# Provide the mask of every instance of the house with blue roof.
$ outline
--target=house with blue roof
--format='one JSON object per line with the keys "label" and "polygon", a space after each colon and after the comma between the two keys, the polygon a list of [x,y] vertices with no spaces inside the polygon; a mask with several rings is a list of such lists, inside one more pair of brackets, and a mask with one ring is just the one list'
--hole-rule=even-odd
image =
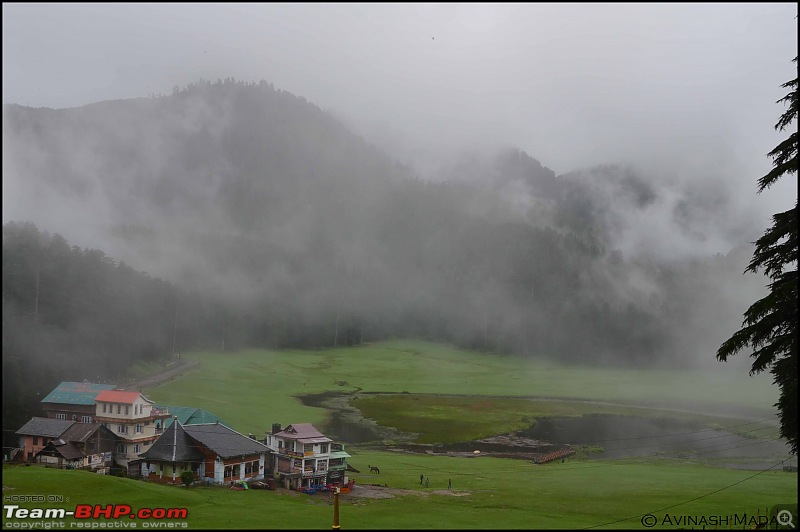
{"label": "house with blue roof", "polygon": [[43,410],[48,418],[86,423],[95,423],[95,400],[98,394],[103,391],[116,389],[114,384],[96,384],[98,383],[82,382],[62,382],[41,401]]}

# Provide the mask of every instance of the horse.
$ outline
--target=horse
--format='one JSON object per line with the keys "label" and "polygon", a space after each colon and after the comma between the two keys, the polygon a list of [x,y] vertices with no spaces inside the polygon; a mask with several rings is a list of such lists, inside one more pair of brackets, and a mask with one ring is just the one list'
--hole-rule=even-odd
{"label": "horse", "polygon": [[370,473],[375,473],[380,474],[380,470],[377,466],[373,466],[369,465],[368,466],[370,470]]}

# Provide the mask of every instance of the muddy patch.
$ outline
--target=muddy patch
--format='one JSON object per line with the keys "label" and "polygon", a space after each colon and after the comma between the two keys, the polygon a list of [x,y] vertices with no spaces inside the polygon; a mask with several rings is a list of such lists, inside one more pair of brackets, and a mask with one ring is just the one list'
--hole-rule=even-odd
{"label": "muddy patch", "polygon": [[363,485],[356,484],[350,492],[350,496],[356,497],[376,499],[382,499],[393,498],[397,496],[421,496],[426,497],[432,494],[434,495],[459,497],[468,496],[469,492],[449,490],[416,490],[393,488],[385,486]]}
{"label": "muddy patch", "polygon": [[411,491],[409,490],[395,490],[384,487],[380,487],[360,485],[355,485],[350,492],[350,496],[355,497],[378,499],[394,498],[398,491]]}

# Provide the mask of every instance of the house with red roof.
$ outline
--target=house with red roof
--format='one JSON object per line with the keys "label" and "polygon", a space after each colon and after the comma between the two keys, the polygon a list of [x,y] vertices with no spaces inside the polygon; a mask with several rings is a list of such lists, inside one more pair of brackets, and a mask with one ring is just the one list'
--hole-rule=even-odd
{"label": "house with red roof", "polygon": [[280,480],[286,488],[292,489],[307,488],[330,484],[347,484],[345,474],[349,454],[345,452],[344,445],[335,443],[319,431],[310,423],[297,423],[282,429],[280,424],[273,424],[272,432],[266,435],[265,443],[271,452],[271,464],[274,476]]}
{"label": "house with red roof", "polygon": [[126,467],[131,460],[136,460],[140,454],[147,450],[163,432],[166,420],[171,417],[167,409],[155,406],[154,402],[146,398],[141,392],[133,391],[103,390],[95,398],[95,417],[96,421],[103,424],[119,438],[114,455],[114,460],[118,465]]}

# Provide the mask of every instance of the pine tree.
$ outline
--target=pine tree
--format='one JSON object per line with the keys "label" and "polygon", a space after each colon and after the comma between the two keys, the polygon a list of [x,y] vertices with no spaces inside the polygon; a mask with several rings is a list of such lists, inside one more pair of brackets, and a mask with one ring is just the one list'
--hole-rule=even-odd
{"label": "pine tree", "polygon": [[[798,225],[796,200],[795,207],[787,211],[773,215],[773,224],[755,244],[756,248],[752,259],[745,272],[757,273],[761,268],[770,281],[768,295],[751,305],[744,315],[742,328],[720,346],[716,358],[722,361],[746,348],[753,349],[750,375],[769,370],[780,390],[779,400],[776,404],[781,425],[780,434],[787,440],[793,454],[797,454],[798,419],[797,414],[798,387],[797,341],[798,301]],[[768,188],[785,174],[797,174],[797,130],[795,125],[795,130],[768,155],[773,158],[773,169],[758,181],[758,193]],[[776,103],[788,103],[789,108],[780,118],[774,129],[782,132],[796,122],[798,114],[797,77],[781,86],[791,91]]]}

